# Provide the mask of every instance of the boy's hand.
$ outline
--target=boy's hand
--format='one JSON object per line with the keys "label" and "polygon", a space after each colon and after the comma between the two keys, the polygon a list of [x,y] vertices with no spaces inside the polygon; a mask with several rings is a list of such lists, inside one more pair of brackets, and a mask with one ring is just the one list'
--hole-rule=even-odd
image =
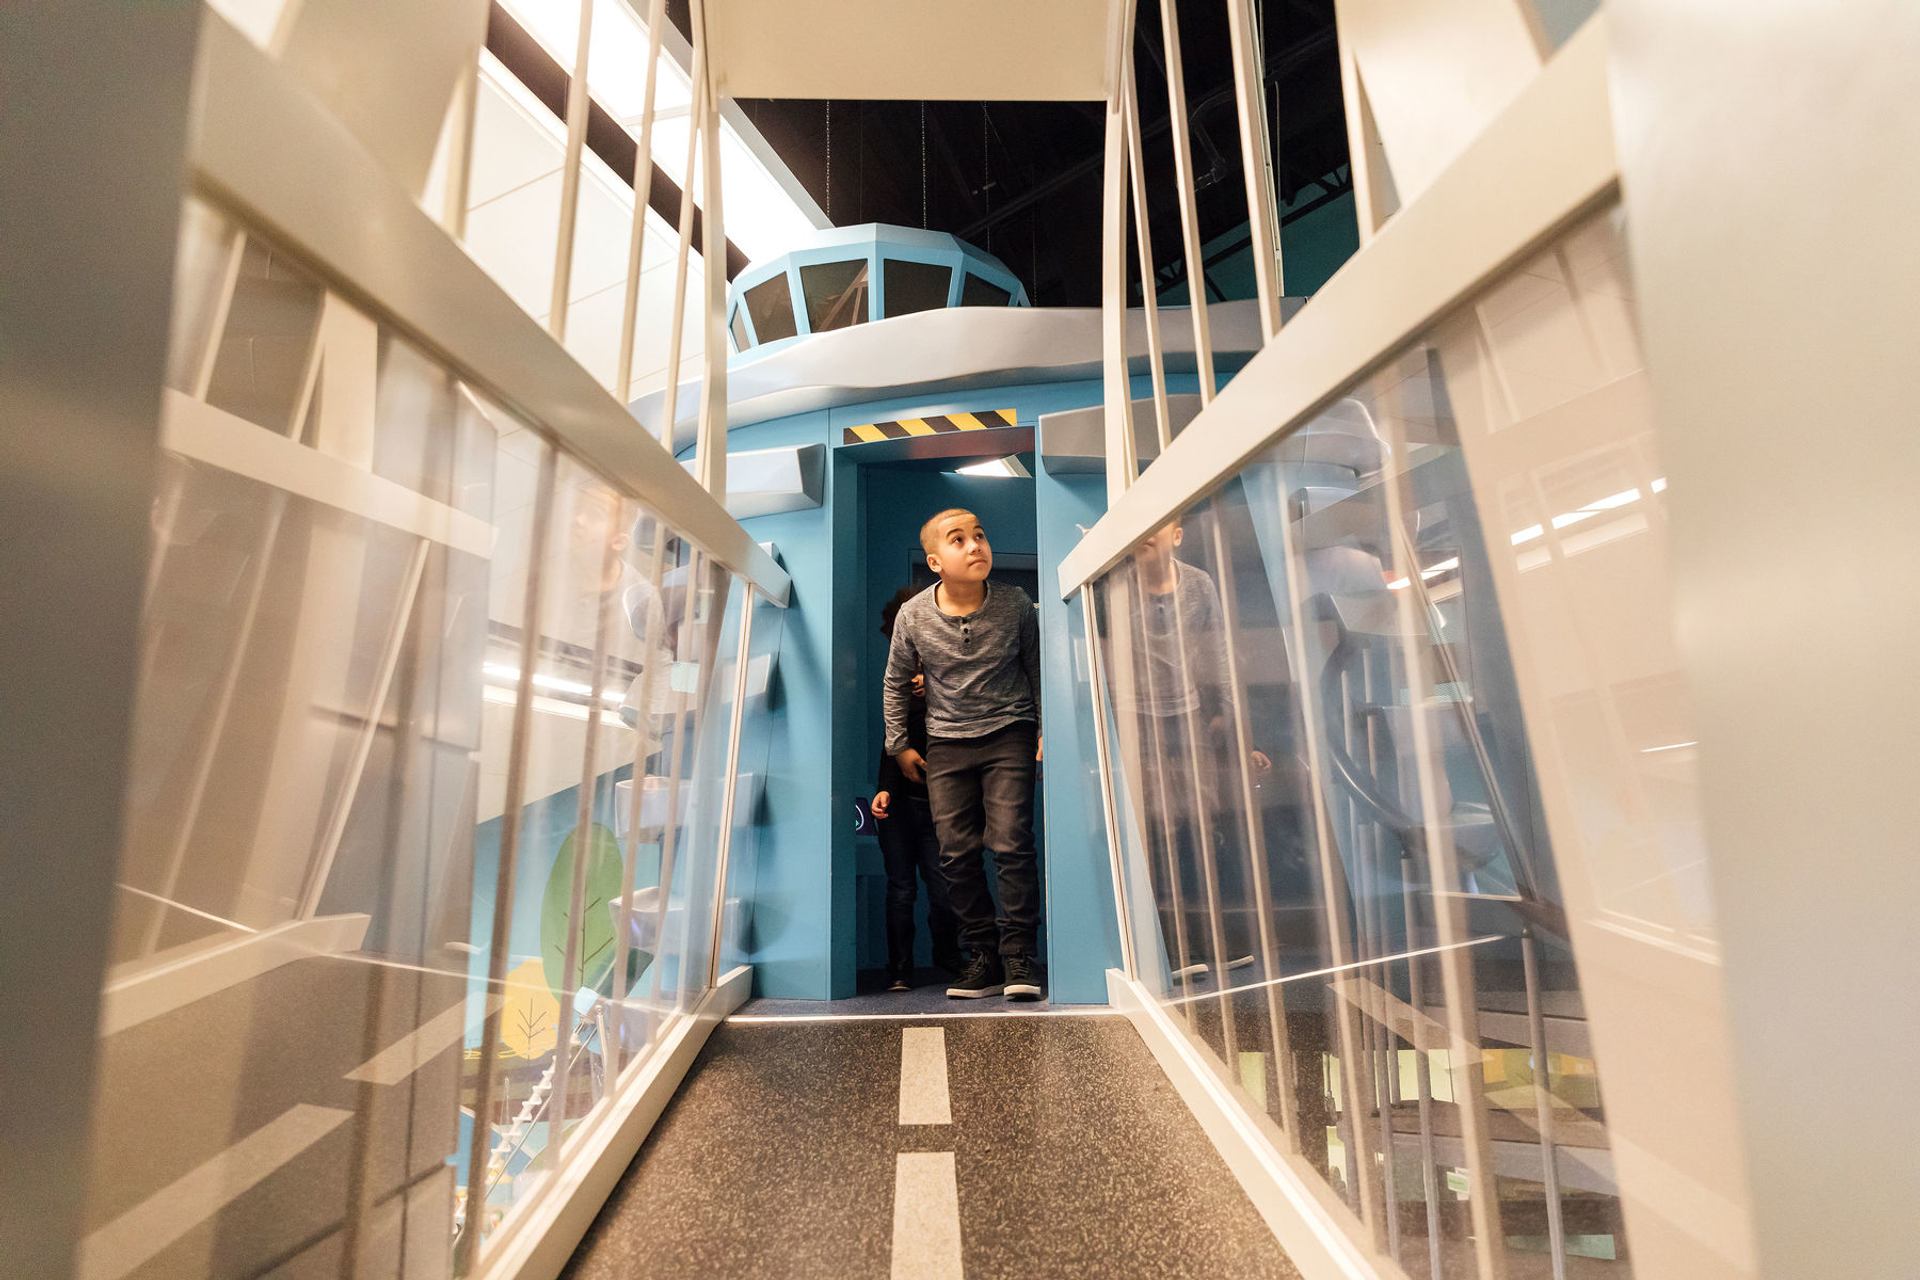
{"label": "boy's hand", "polygon": [[1036,762],[1042,762],[1044,757],[1044,737],[1041,735],[1036,738]]}
{"label": "boy's hand", "polygon": [[917,750],[910,747],[896,754],[896,760],[902,771],[910,781],[917,783],[925,781],[925,757]]}
{"label": "boy's hand", "polygon": [[875,794],[870,803],[870,811],[875,820],[883,820],[889,817],[890,792],[883,790]]}
{"label": "boy's hand", "polygon": [[925,699],[926,694],[926,675],[922,672],[913,675],[911,688],[913,697]]}

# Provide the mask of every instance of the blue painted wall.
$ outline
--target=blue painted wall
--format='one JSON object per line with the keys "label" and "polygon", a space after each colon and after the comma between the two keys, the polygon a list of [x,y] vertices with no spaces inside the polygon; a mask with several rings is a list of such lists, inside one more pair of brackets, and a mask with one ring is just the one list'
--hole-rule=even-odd
{"label": "blue painted wall", "polygon": [[[1044,715],[1048,728],[1043,782],[1044,802],[1058,836],[1050,841],[1046,909],[1058,936],[1067,941],[1050,954],[1050,991],[1055,1003],[1104,1004],[1107,998],[1105,971],[1121,963],[1095,747],[1085,635],[1079,600],[1063,601],[1054,588],[1041,591]],[[1097,474],[1052,475],[1042,466],[1036,470],[1037,527],[1044,588],[1050,585],[1061,559],[1106,509],[1105,477]]]}

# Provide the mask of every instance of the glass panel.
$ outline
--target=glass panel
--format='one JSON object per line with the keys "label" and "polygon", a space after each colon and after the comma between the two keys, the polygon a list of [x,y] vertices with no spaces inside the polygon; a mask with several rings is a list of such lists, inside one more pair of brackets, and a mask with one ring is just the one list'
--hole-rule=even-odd
{"label": "glass panel", "polygon": [[868,318],[868,260],[858,259],[804,266],[800,268],[810,330],[815,333],[866,322]]}
{"label": "glass panel", "polygon": [[[642,1062],[674,1016],[705,994],[715,932],[727,753],[740,609],[726,610],[727,575],[654,518],[317,279],[293,272],[266,239],[195,201],[183,219],[168,402],[129,789],[87,1209],[88,1254],[102,1274],[449,1274],[474,1268],[489,1235],[581,1149],[580,1130],[606,1114],[610,1082]],[[147,1230],[153,1197],[225,1159],[260,1174]],[[264,357],[249,380],[238,354],[262,339],[273,352],[305,334],[298,360]],[[751,837],[732,873],[736,896],[752,892]],[[770,609],[754,653],[777,647],[780,611]],[[741,767],[765,771],[765,726]],[[735,909],[733,947],[744,946],[745,909]]]}
{"label": "glass panel", "polygon": [[1012,297],[1010,292],[969,271],[964,277],[960,305],[1002,307],[1008,305]]}
{"label": "glass panel", "polygon": [[[1415,1276],[1475,1276],[1493,1249],[1507,1275],[1628,1274],[1617,1187],[1560,882],[1575,866],[1607,915],[1695,946],[1711,943],[1691,778],[1691,742],[1664,590],[1664,480],[1654,453],[1619,227],[1601,214],[1505,277],[1154,535],[1095,584],[1096,627],[1114,707],[1121,857],[1140,979],[1217,1059],[1249,1108],[1266,1111],[1355,1213],[1349,1229]],[[1572,863],[1549,834],[1584,847]]]}
{"label": "glass panel", "polygon": [[620,622],[619,605],[633,513],[617,495],[577,463],[562,458],[556,470],[550,520],[540,561],[538,626],[534,637],[522,638],[518,620],[499,622],[487,669],[490,678],[515,687],[522,662],[531,660],[533,689],[520,794],[507,800],[517,814],[506,996],[495,1110],[510,1119],[495,1144],[497,1168],[489,1170],[488,1210],[503,1214],[539,1189],[563,1158],[566,1140],[605,1098],[607,1012],[603,1005],[615,956],[616,924],[609,904],[620,896],[624,864],[614,822],[614,770],[634,757],[633,732],[617,712],[638,642]]}
{"label": "glass panel", "polygon": [[744,296],[746,308],[752,319],[754,336],[759,345],[795,336],[797,331],[788,276],[783,273],[746,290]]}
{"label": "glass panel", "polygon": [[[489,558],[495,546],[525,539],[525,517],[496,501],[497,422],[446,372],[223,216],[195,201],[184,218],[171,369],[169,449],[161,460],[116,925],[93,1127],[99,1145],[87,1189],[88,1255],[103,1273],[240,1275],[338,1265],[348,1242],[366,1273],[397,1273],[403,1234],[419,1268],[449,1266],[461,1141],[462,1039],[478,1026],[481,1003],[468,1004],[472,937],[488,935],[487,903],[475,904],[475,808],[486,741],[478,676],[488,639]],[[259,1179],[174,1214],[156,1233],[140,1205],[225,1156],[252,1162]]]}
{"label": "glass panel", "polygon": [[952,280],[952,267],[887,258],[884,262],[884,302],[886,316],[893,317],[946,307]]}
{"label": "glass panel", "polygon": [[736,351],[746,351],[752,344],[747,330],[744,308],[736,307],[732,315],[730,326]]}

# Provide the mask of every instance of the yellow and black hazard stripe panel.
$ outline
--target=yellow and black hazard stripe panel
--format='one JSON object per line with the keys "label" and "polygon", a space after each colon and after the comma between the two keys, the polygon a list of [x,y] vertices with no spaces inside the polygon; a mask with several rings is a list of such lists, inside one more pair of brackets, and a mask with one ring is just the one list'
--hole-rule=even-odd
{"label": "yellow and black hazard stripe panel", "polygon": [[843,431],[843,444],[848,445],[919,436],[1012,427],[1016,425],[1016,413],[1012,408],[970,413],[955,413],[872,423],[846,427]]}

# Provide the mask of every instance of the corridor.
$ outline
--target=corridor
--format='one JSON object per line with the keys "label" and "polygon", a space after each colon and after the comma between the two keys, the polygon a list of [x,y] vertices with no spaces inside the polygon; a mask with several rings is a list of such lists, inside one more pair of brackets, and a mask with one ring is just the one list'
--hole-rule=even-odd
{"label": "corridor", "polygon": [[1291,1278],[1299,1275],[1130,1025],[1115,1014],[1000,1014],[929,1018],[874,1015],[791,1017],[759,1015],[751,1002],[710,1038],[698,1062],[583,1241],[566,1275],[573,1280],[691,1276],[892,1277],[1215,1276]]}

